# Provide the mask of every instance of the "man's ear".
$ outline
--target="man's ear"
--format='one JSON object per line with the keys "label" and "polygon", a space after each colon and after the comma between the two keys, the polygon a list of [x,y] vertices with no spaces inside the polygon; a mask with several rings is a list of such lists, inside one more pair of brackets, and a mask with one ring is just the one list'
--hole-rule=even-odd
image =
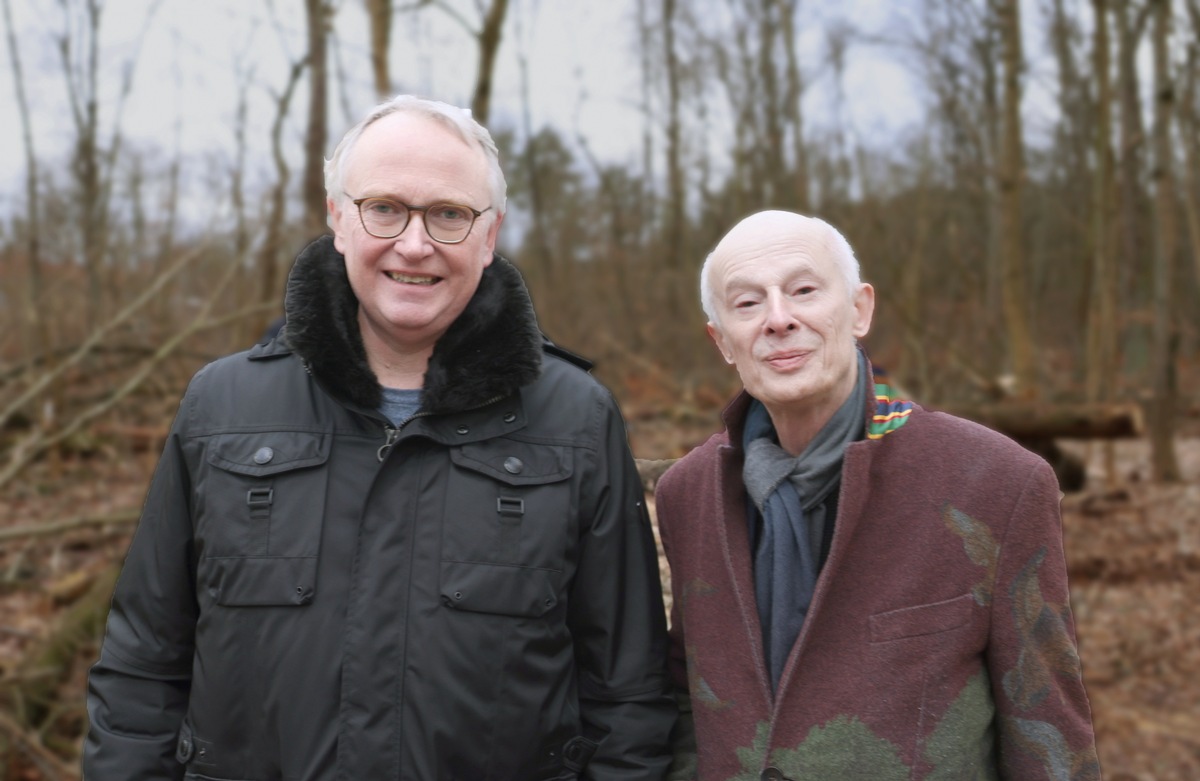
{"label": "man's ear", "polygon": [[727,347],[724,336],[719,327],[710,321],[706,325],[706,331],[728,364],[733,364],[734,362],[731,351]]}
{"label": "man's ear", "polygon": [[333,233],[335,249],[344,254],[345,251],[342,242],[342,228],[341,224],[344,216],[344,211],[341,207],[338,201],[331,197],[326,197],[326,206],[328,217],[328,223]]}
{"label": "man's ear", "polygon": [[875,304],[875,295],[873,287],[867,283],[861,283],[854,297],[853,304],[855,311],[855,318],[853,330],[853,335],[857,338],[862,338],[869,332],[872,321]]}
{"label": "man's ear", "polygon": [[504,214],[498,214],[488,227],[484,247],[485,251],[484,255],[483,264],[486,267],[492,263],[500,227],[506,215]]}

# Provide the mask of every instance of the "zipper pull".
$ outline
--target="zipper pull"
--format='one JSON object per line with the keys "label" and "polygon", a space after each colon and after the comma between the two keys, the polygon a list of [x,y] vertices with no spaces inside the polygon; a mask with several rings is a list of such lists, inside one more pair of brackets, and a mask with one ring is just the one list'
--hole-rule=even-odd
{"label": "zipper pull", "polygon": [[399,437],[399,429],[388,426],[384,428],[385,434],[385,443],[378,449],[377,456],[379,461],[383,462],[389,451]]}

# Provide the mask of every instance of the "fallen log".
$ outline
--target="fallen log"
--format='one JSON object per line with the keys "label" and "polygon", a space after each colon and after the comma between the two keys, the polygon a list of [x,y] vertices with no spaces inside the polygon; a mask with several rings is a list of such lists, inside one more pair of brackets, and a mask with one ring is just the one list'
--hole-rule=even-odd
{"label": "fallen log", "polygon": [[[1052,404],[1006,400],[982,404],[944,405],[932,408],[974,421],[1008,436],[1047,460],[1054,469],[1064,492],[1077,491],[1083,487],[1086,475],[1080,459],[1058,447],[1055,439],[1115,439],[1141,436],[1144,430],[1144,417],[1140,405],[1128,403],[1107,403]],[[647,491],[652,491],[662,473],[673,463],[673,459],[636,459],[639,474]]]}
{"label": "fallen log", "polygon": [[1055,404],[1007,400],[978,404],[948,404],[931,408],[971,420],[998,431],[1020,441],[1070,438],[1085,439],[1107,439],[1137,437],[1144,433],[1144,417],[1140,405],[1129,403],[1087,403]]}

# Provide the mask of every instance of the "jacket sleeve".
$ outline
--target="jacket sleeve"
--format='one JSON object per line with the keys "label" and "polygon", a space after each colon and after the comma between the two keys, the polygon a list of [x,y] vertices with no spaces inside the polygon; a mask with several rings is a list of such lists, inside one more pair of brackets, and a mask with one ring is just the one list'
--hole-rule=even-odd
{"label": "jacket sleeve", "polygon": [[99,660],[90,671],[86,704],[91,725],[83,749],[83,776],[88,781],[161,781],[184,778],[184,766],[175,760],[176,743],[189,695],[197,608],[188,495],[189,482],[180,447],[181,413],[176,420],[152,480],[142,515],[116,586]]}
{"label": "jacket sleeve", "polygon": [[1001,544],[992,599],[992,633],[988,650],[988,661],[999,726],[998,739],[1001,778],[1015,780],[1069,778],[1073,781],[1097,781],[1100,775],[1088,700],[1084,688],[1068,594],[1057,481],[1049,465],[1039,461],[1026,481]]}
{"label": "jacket sleeve", "polygon": [[[687,672],[684,631],[682,621],[680,601],[673,598],[671,602],[668,636],[668,670],[670,683],[679,708],[679,718],[671,737],[672,762],[666,777],[668,781],[693,781],[698,775],[698,753],[695,735],[693,714]],[[684,502],[671,497],[665,480],[658,483],[655,495],[659,532],[664,551],[669,559],[672,551],[670,512],[675,505],[683,506]],[[671,595],[681,595],[685,592],[681,584],[676,579],[676,569],[671,567]]]}
{"label": "jacket sleeve", "polygon": [[580,466],[586,470],[581,495],[581,533],[578,568],[571,592],[568,619],[575,643],[581,717],[585,737],[598,744],[582,776],[593,781],[661,779],[670,762],[669,741],[677,710],[666,681],[666,629],[657,554],[643,488],[627,444],[624,422],[611,398],[606,393],[600,403],[594,463]]}

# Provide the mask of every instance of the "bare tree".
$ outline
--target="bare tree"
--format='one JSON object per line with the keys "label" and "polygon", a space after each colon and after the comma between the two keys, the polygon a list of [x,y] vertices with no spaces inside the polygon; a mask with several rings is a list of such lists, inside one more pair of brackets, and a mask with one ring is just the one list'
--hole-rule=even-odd
{"label": "bare tree", "polygon": [[[88,281],[86,312],[88,324],[94,324],[100,315],[102,291],[100,271],[108,250],[108,214],[112,183],[111,172],[120,153],[122,143],[121,120],[124,105],[132,89],[141,43],[161,3],[155,0],[144,17],[137,45],[124,64],[114,110],[111,135],[107,141],[103,140],[100,118],[100,30],[104,7],[102,0],[58,0],[63,20],[63,31],[57,36],[56,46],[64,75],[75,133],[75,140],[71,166],[76,189],[76,201],[81,212],[80,250]],[[76,33],[72,32],[77,21],[82,28]]]}
{"label": "bare tree", "polygon": [[681,66],[675,42],[677,21],[675,0],[662,0],[661,10],[662,18],[664,70],[666,79],[667,97],[666,151],[667,161],[667,195],[666,222],[664,238],[667,268],[679,272],[683,263],[682,241],[685,222],[685,193],[683,167],[681,110]]}
{"label": "bare tree", "polygon": [[370,47],[373,83],[377,99],[382,100],[391,94],[391,81],[389,71],[389,56],[392,24],[392,0],[364,0],[368,13],[370,28]]}
{"label": "bare tree", "polygon": [[1172,17],[1170,0],[1150,0],[1153,16],[1153,63],[1155,97],[1153,127],[1154,168],[1152,174],[1154,185],[1154,328],[1153,351],[1153,400],[1148,418],[1154,476],[1160,481],[1175,482],[1181,478],[1174,442],[1175,413],[1178,405],[1178,389],[1175,369],[1179,346],[1179,335],[1174,317],[1176,298],[1174,294],[1176,277],[1177,226],[1175,208],[1177,193],[1172,171],[1174,166],[1171,139],[1175,105],[1174,85],[1170,69],[1169,52]]}
{"label": "bare tree", "polygon": [[24,297],[23,314],[26,324],[23,334],[26,355],[32,358],[49,348],[48,338],[40,312],[42,297],[42,266],[40,243],[42,229],[39,206],[38,175],[38,162],[32,134],[30,111],[25,91],[25,79],[18,42],[12,17],[10,0],[3,0],[3,9],[16,98],[21,126],[26,166],[25,190],[27,215],[26,238],[26,261],[29,275],[27,293]]}
{"label": "bare tree", "polygon": [[308,39],[309,91],[308,117],[305,138],[305,156],[302,183],[305,235],[312,238],[325,231],[326,213],[324,179],[324,157],[328,136],[328,40],[333,11],[333,5],[326,0],[305,0]]}
{"label": "bare tree", "polygon": [[290,170],[283,148],[283,131],[294,92],[308,62],[306,58],[293,63],[286,86],[276,98],[276,113],[271,130],[272,155],[277,177],[270,194],[265,238],[258,252],[259,284],[258,301],[273,300],[278,294],[279,261],[284,249],[283,244],[286,216],[286,193],[290,178]]}
{"label": "bare tree", "polygon": [[428,7],[435,7],[448,15],[475,39],[478,51],[478,62],[471,106],[473,117],[486,126],[489,118],[495,61],[499,48],[509,0],[492,0],[484,7],[482,0],[476,3],[480,18],[477,25],[473,24],[452,4],[443,0],[414,0],[410,5],[399,7],[400,11],[419,11]]}
{"label": "bare tree", "polygon": [[1117,60],[1119,119],[1119,139],[1117,145],[1118,211],[1120,238],[1120,267],[1123,271],[1122,287],[1132,292],[1134,299],[1140,299],[1140,280],[1137,275],[1142,266],[1143,229],[1141,225],[1141,216],[1144,199],[1142,188],[1143,155],[1146,143],[1146,133],[1143,120],[1137,59],[1137,53],[1149,19],[1151,5],[1137,0],[1112,0],[1110,7],[1114,14],[1117,37]]}
{"label": "bare tree", "polygon": [[1003,272],[1002,294],[1010,354],[1018,395],[1027,396],[1036,393],[1036,378],[1028,299],[1028,283],[1025,257],[1022,197],[1025,173],[1024,146],[1020,106],[1022,93],[1021,77],[1024,67],[1021,39],[1020,0],[995,0],[995,10],[1000,27],[1003,45],[1003,140],[998,177],[1001,200],[1001,236]]}
{"label": "bare tree", "polygon": [[[1117,312],[1118,282],[1115,253],[1117,248],[1116,189],[1111,131],[1113,96],[1108,17],[1108,0],[1092,0],[1095,22],[1092,49],[1092,69],[1096,83],[1092,144],[1094,167],[1092,187],[1090,300],[1086,350],[1086,389],[1089,402],[1111,401],[1117,382]],[[1106,472],[1110,479],[1115,477],[1114,451],[1111,445],[1105,448]]]}
{"label": "bare tree", "polygon": [[492,0],[483,18],[482,25],[477,35],[479,53],[477,73],[471,106],[474,117],[482,124],[487,124],[490,114],[490,107],[496,56],[499,50],[501,35],[507,7],[507,0]]}

